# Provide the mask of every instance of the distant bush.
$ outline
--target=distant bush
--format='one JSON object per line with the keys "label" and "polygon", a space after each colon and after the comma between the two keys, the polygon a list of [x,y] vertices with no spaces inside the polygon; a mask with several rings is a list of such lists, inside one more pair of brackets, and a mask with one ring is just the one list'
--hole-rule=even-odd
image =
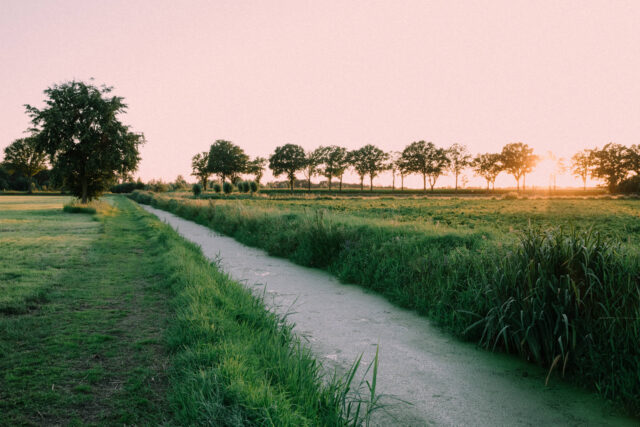
{"label": "distant bush", "polygon": [[230,194],[233,190],[233,186],[232,184],[228,182],[224,182],[223,186],[223,190],[225,194]]}
{"label": "distant bush", "polygon": [[169,185],[165,183],[160,180],[152,180],[147,183],[147,184],[145,188],[149,191],[156,192],[165,192],[169,191]]}
{"label": "distant bush", "polygon": [[221,185],[220,184],[216,182],[217,183],[213,183],[212,187],[215,193],[220,193],[222,189]]}
{"label": "distant bush", "polygon": [[243,181],[238,183],[238,187],[240,192],[244,193],[248,193],[250,190],[250,186],[248,182],[247,181]]}
{"label": "distant bush", "polygon": [[258,185],[255,181],[251,181],[249,182],[250,188],[251,193],[254,193],[258,191]]}
{"label": "distant bush", "polygon": [[141,190],[145,188],[145,184],[139,181],[137,182],[129,182],[125,183],[117,184],[111,187],[110,191],[113,193],[130,193],[136,190]]}
{"label": "distant bush", "polygon": [[502,199],[507,200],[514,200],[519,198],[519,197],[518,193],[514,192],[510,192],[508,193],[503,195],[502,198]]}
{"label": "distant bush", "polygon": [[640,175],[635,175],[623,180],[619,183],[618,188],[618,192],[625,194],[640,193]]}
{"label": "distant bush", "polygon": [[195,197],[198,197],[202,192],[202,186],[199,184],[193,184],[192,189],[192,191]]}

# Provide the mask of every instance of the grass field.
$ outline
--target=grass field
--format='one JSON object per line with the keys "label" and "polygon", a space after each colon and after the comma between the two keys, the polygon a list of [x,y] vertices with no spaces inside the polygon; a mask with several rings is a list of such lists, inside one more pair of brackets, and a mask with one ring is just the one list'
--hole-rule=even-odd
{"label": "grass field", "polygon": [[250,198],[235,200],[199,200],[177,195],[154,195],[137,191],[132,197],[208,226],[250,245],[264,248],[272,254],[289,258],[299,264],[326,269],[344,281],[361,285],[381,293],[397,304],[425,314],[460,337],[476,341],[489,350],[501,349],[546,367],[549,371],[595,390],[608,398],[623,402],[633,414],[640,417],[640,348],[637,341],[640,331],[640,278],[639,223],[640,201],[635,199],[520,199],[516,200],[468,199],[406,199],[386,198],[370,199]]}
{"label": "grass field", "polygon": [[2,280],[2,310],[0,314],[0,425],[315,425],[354,425],[353,399],[346,395],[350,384],[340,378],[326,379],[320,366],[280,318],[266,310],[261,301],[220,272],[194,246],[123,197],[112,198],[113,208],[97,210],[97,214],[63,212],[64,197],[10,196],[0,198],[0,276]]}

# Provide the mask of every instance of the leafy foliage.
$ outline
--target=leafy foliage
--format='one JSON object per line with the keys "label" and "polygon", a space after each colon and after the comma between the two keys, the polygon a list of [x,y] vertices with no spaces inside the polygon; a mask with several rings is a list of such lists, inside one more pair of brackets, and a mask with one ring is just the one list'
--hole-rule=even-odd
{"label": "leafy foliage", "polygon": [[216,140],[211,146],[208,158],[208,168],[209,172],[219,175],[222,183],[224,183],[228,177],[232,179],[246,170],[248,158],[243,149],[229,141],[223,140]]}
{"label": "leafy foliage", "polygon": [[8,172],[12,174],[18,171],[28,178],[28,192],[32,193],[32,181],[34,176],[46,169],[46,154],[37,147],[37,142],[35,138],[31,137],[16,140],[4,149],[5,156],[4,159],[5,165],[8,166]]}
{"label": "leafy foliage", "polygon": [[607,143],[601,150],[595,149],[592,153],[592,161],[593,165],[591,171],[591,175],[596,178],[604,179],[607,184],[610,192],[615,192],[620,181],[627,176],[629,171],[628,166],[628,149],[623,145],[612,143]]}
{"label": "leafy foliage", "polygon": [[526,176],[526,174],[532,171],[538,159],[533,153],[533,149],[521,142],[514,143],[511,143],[504,146],[501,153],[501,159],[504,170],[515,178],[517,182],[517,189],[520,190],[520,179]]}
{"label": "leafy foliage", "polygon": [[104,86],[100,88],[82,82],[72,81],[59,85],[55,85],[45,90],[46,106],[43,110],[26,104],[26,109],[32,120],[38,149],[48,154],[55,170],[62,178],[66,187],[84,203],[97,197],[110,187],[118,174],[123,175],[136,170],[140,159],[138,148],[144,141],[143,135],[130,132],[129,127],[118,121],[118,115],[124,113],[127,107],[122,97],[108,96],[113,88]]}
{"label": "leafy foliage", "polygon": [[432,142],[425,143],[425,141],[418,141],[410,144],[404,149],[402,155],[404,164],[408,171],[412,173],[420,173],[423,177],[423,188],[426,192],[426,182],[428,176],[429,184],[432,192],[439,176],[441,176],[449,166],[451,162],[447,156],[447,152],[444,149],[436,147]]}
{"label": "leafy foliage", "polygon": [[295,174],[305,168],[307,164],[307,159],[305,151],[301,146],[293,144],[285,144],[287,145],[277,147],[269,159],[269,167],[273,172],[274,176],[285,174],[290,182],[290,188],[292,192],[295,179]]}
{"label": "leafy foliage", "polygon": [[198,153],[192,157],[192,174],[190,175],[197,177],[200,181],[203,189],[206,190],[207,188],[207,182],[212,172],[209,169],[209,153],[205,151],[206,152]]}

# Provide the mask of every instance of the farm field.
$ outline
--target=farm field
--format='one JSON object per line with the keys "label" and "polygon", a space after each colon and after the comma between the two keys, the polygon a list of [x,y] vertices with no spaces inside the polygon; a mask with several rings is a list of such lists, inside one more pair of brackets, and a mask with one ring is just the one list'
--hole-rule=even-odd
{"label": "farm field", "polygon": [[263,248],[271,254],[288,258],[301,265],[325,269],[345,282],[358,284],[380,293],[398,305],[416,310],[459,337],[479,343],[484,349],[510,352],[548,369],[550,375],[557,375],[596,391],[607,398],[624,403],[632,414],[639,415],[640,377],[640,356],[637,341],[640,319],[638,227],[640,202],[635,199],[534,199],[504,200],[480,199],[363,199],[307,198],[271,199],[263,197],[196,200],[186,195],[136,192],[132,198],[210,227],[251,246]]}
{"label": "farm field", "polygon": [[70,199],[62,197],[13,196],[0,198],[0,268],[2,304],[0,315],[0,425],[190,425],[208,423],[216,425],[238,425],[263,424],[267,419],[279,425],[304,425],[319,420],[326,425],[351,425],[355,411],[348,411],[347,384],[340,378],[324,381],[317,362],[277,316],[266,311],[260,300],[222,274],[193,246],[122,196],[99,203],[97,215],[64,213],[61,206]]}

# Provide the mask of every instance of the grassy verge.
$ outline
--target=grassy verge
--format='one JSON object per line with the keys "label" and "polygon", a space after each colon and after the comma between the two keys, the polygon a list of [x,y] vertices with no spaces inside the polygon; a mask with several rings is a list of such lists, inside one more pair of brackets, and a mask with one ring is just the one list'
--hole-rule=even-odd
{"label": "grassy verge", "polygon": [[[0,224],[8,234],[3,234],[2,256],[19,250],[24,263],[16,267],[14,262],[0,265],[0,276],[12,277],[10,298],[6,298],[5,307],[13,307],[0,314],[0,425],[284,425],[357,425],[367,416],[366,401],[359,412],[349,379],[325,379],[323,370],[282,319],[266,310],[261,300],[224,275],[204,258],[198,248],[184,241],[174,231],[124,198],[113,198],[114,206],[98,210],[99,215],[69,214],[59,208],[66,199],[23,198],[13,203],[5,198],[9,210],[1,214]],[[53,235],[60,241],[49,253],[46,248]],[[43,297],[36,300],[29,296],[35,292]]]}
{"label": "grassy verge", "polygon": [[319,211],[285,211],[247,207],[240,202],[197,204],[136,192],[131,197],[142,203],[147,203],[210,227],[250,245],[263,248],[272,254],[289,258],[302,265],[328,269],[342,280],[374,289],[398,304],[425,314],[463,338],[477,341],[489,349],[502,349],[544,366],[552,372],[569,376],[573,381],[599,391],[604,397],[623,402],[632,414],[640,416],[640,347],[636,344],[640,331],[640,258],[635,247],[622,245],[615,240],[602,237],[596,233],[537,229],[521,235],[519,240],[505,245],[473,230],[456,230],[400,224],[336,215],[327,215]]}

